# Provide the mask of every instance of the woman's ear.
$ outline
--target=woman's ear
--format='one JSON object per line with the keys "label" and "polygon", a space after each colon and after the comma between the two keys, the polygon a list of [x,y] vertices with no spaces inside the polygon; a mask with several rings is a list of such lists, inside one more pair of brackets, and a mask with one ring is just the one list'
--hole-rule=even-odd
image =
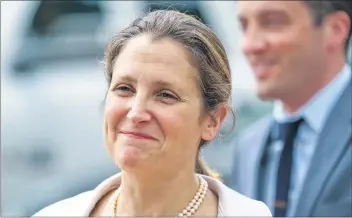
{"label": "woman's ear", "polygon": [[207,112],[206,116],[204,120],[203,127],[202,135],[202,139],[208,141],[212,140],[217,134],[220,128],[226,117],[228,110],[225,104],[219,104],[214,111]]}

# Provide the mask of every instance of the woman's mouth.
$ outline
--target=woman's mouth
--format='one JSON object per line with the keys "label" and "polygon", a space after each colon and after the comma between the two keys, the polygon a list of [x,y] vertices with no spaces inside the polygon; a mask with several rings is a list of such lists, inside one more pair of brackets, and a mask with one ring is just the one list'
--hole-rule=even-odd
{"label": "woman's mouth", "polygon": [[144,133],[129,131],[119,131],[123,134],[128,137],[136,139],[147,140],[156,140],[155,138],[150,135]]}

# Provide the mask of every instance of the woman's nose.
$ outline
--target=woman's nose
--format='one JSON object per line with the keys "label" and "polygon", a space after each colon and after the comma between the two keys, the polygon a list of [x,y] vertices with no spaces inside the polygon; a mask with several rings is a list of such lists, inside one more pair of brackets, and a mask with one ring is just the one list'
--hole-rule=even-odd
{"label": "woman's nose", "polygon": [[128,118],[135,124],[141,123],[142,122],[146,122],[151,120],[151,116],[147,109],[147,100],[143,99],[140,97],[137,96],[131,100],[131,106],[127,115],[127,119]]}

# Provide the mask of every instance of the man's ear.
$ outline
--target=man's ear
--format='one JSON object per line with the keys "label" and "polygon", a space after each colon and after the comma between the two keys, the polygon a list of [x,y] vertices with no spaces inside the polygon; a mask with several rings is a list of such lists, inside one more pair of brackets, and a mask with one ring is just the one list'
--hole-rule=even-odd
{"label": "man's ear", "polygon": [[225,104],[219,104],[214,111],[207,112],[206,116],[204,120],[203,127],[202,135],[202,139],[208,141],[212,140],[217,134],[219,132],[220,128],[226,117],[228,110],[228,109]]}
{"label": "man's ear", "polygon": [[348,36],[349,30],[351,27],[351,21],[347,13],[345,12],[335,12],[330,15],[325,19],[324,26],[324,34],[327,45],[328,50],[335,50],[335,49],[340,47],[345,44],[346,40],[348,40]]}

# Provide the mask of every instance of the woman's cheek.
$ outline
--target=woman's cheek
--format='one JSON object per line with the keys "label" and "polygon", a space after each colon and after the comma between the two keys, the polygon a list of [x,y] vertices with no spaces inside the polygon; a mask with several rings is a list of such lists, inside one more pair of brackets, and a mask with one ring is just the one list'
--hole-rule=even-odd
{"label": "woman's cheek", "polygon": [[117,131],[119,123],[123,120],[123,117],[125,113],[124,111],[123,102],[119,101],[115,101],[113,102],[111,101],[106,104],[104,117],[105,119],[105,134],[110,143],[114,143],[116,141]]}

